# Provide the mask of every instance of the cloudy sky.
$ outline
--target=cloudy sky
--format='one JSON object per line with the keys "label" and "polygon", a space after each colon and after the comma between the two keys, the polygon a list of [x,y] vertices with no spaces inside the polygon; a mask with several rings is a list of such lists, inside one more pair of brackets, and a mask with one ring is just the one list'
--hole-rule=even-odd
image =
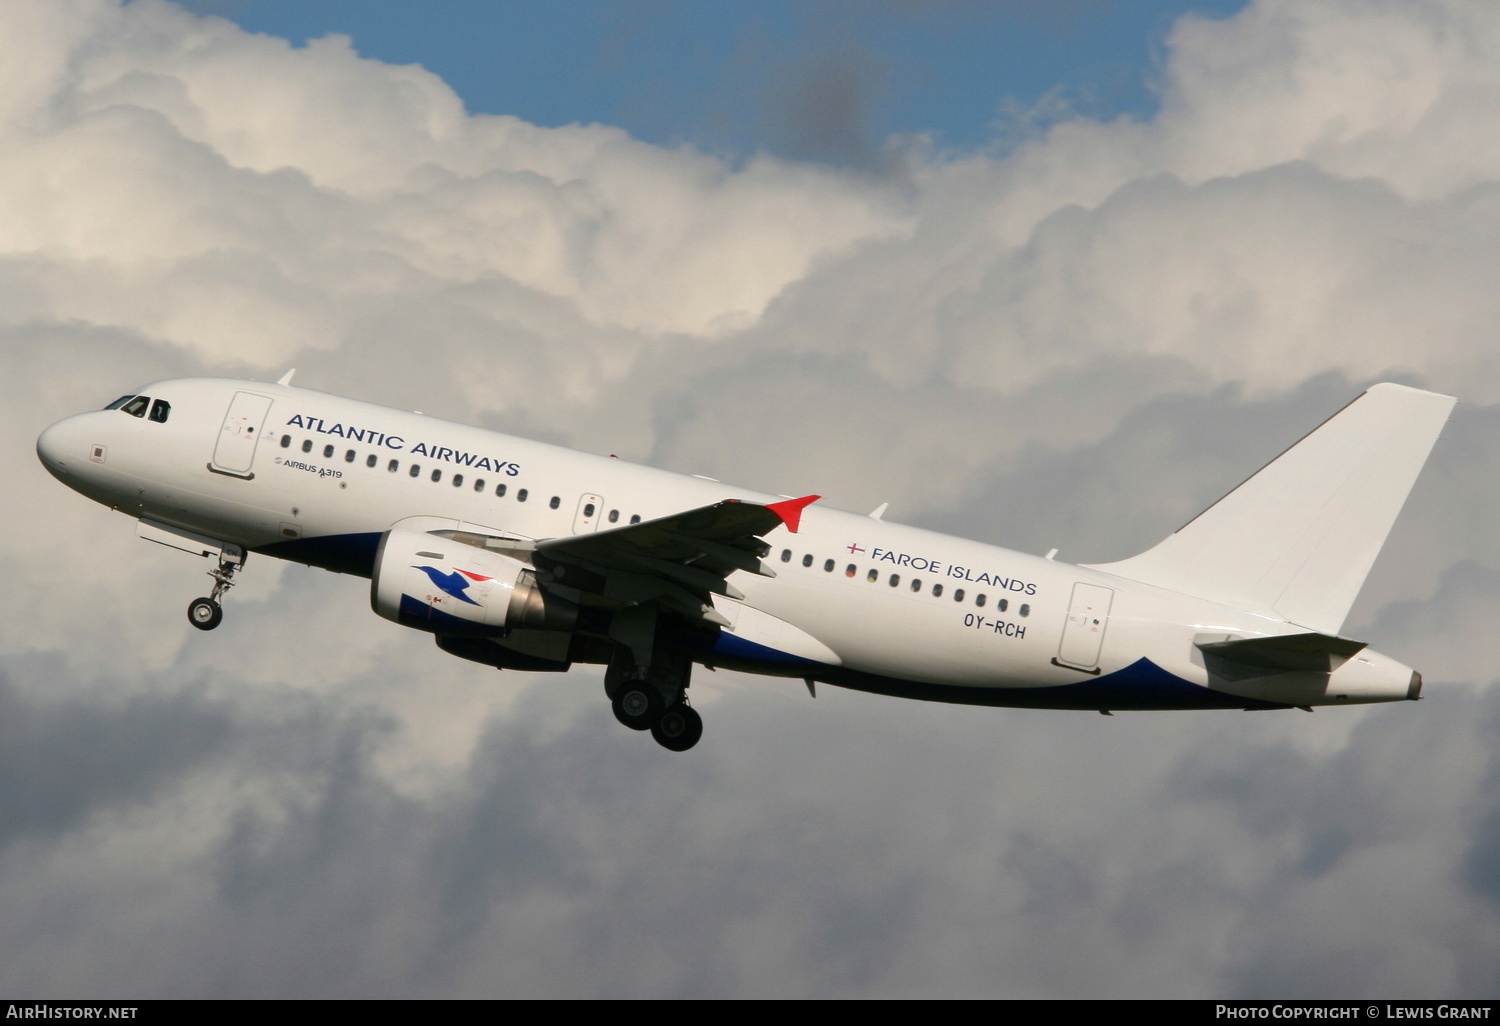
{"label": "cloudy sky", "polygon": [[[1500,612],[1500,8],[1486,0],[1256,0],[1250,3],[774,3],[714,19],[688,3],[445,4],[418,26],[386,4],[324,4],[317,20],[275,0],[9,0],[0,14],[0,363],[5,378],[0,676],[0,991],[39,996],[912,996],[1087,997],[1494,996],[1500,988],[1500,717],[1490,612]],[[253,558],[212,635],[185,623],[206,564],[135,539],[133,525],[47,478],[31,445],[46,424],[162,377],[206,373],[273,379],[296,365],[298,383],[865,511],[889,500],[892,518],[1079,562],[1121,558],[1150,545],[1373,381],[1402,380],[1463,400],[1345,629],[1427,675],[1425,702],[1357,711],[1091,714],[940,707],[719,672],[697,676],[704,742],[679,756],[614,723],[595,672],[531,676],[468,665],[369,613],[363,581]]]}

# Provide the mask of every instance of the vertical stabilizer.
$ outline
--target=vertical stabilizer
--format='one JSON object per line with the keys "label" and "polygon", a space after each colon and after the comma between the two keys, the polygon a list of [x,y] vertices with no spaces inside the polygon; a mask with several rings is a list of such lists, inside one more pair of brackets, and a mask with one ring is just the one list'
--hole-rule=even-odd
{"label": "vertical stabilizer", "polygon": [[1454,398],[1390,383],[1377,384],[1193,520],[1148,551],[1124,561],[1092,567],[1108,573],[1278,617],[1314,630],[1336,635],[1455,403]]}

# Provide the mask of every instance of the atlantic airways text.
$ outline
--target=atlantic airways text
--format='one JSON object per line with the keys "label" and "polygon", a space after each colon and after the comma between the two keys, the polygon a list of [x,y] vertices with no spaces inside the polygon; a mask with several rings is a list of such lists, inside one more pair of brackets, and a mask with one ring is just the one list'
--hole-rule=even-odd
{"label": "atlantic airways text", "polygon": [[482,470],[514,477],[520,475],[521,467],[517,463],[459,449],[419,441],[409,446],[405,437],[390,434],[374,429],[339,423],[328,425],[323,418],[308,415],[296,414],[286,421],[286,426],[295,427],[325,435],[339,437],[349,441],[373,445],[409,454],[447,462],[477,470]]}

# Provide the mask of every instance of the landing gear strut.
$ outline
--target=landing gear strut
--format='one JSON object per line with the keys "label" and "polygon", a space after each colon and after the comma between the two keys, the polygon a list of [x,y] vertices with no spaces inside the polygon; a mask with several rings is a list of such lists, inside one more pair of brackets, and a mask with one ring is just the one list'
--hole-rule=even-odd
{"label": "landing gear strut", "polygon": [[227,545],[220,554],[217,568],[207,574],[215,581],[210,597],[197,598],[189,605],[187,613],[189,621],[195,628],[206,631],[215,629],[222,622],[223,613],[220,601],[224,593],[234,585],[233,575],[244,566],[245,552],[237,546]]}

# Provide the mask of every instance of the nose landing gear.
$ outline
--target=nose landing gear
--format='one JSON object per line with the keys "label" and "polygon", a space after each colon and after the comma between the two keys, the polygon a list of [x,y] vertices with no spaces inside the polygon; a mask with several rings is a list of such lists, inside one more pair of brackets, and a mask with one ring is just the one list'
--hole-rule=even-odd
{"label": "nose landing gear", "polygon": [[223,613],[220,601],[224,593],[234,585],[233,576],[245,564],[245,551],[237,546],[227,545],[221,550],[217,568],[207,574],[215,581],[210,597],[199,597],[189,604],[187,613],[189,621],[195,628],[205,631],[212,630],[222,622]]}

